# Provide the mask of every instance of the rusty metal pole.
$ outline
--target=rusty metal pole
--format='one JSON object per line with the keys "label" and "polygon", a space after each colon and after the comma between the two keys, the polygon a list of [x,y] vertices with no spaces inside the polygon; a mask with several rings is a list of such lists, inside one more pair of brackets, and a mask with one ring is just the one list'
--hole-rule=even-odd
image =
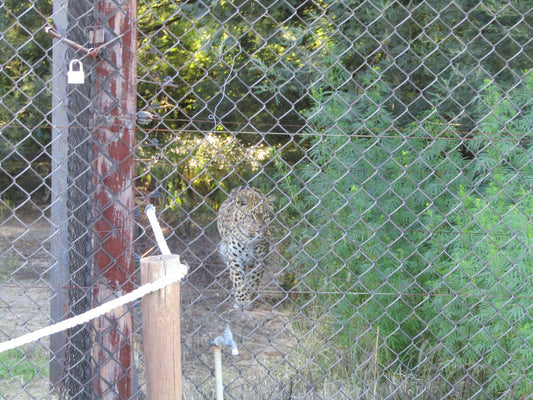
{"label": "rusty metal pole", "polygon": [[[95,47],[100,49],[95,69],[94,103],[95,107],[94,153],[95,191],[95,263],[93,300],[96,305],[131,291],[133,286],[134,263],[133,259],[134,161],[136,98],[136,24],[137,0],[98,0],[94,16],[96,24],[90,32]],[[93,384],[94,395],[99,399],[116,399],[124,400],[132,398],[133,364],[133,350],[132,346],[133,320],[131,305],[127,305],[95,320],[93,325],[95,337],[93,352],[94,365],[96,369]]]}

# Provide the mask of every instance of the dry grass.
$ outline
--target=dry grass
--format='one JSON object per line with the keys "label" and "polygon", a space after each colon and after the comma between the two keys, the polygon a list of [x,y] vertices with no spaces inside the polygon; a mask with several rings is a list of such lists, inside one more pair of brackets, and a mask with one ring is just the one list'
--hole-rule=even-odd
{"label": "dry grass", "polygon": [[[273,311],[271,304],[265,304],[258,310],[242,314],[232,312],[232,305],[220,306],[221,297],[210,292],[220,287],[220,295],[225,291],[219,286],[205,281],[206,277],[198,275],[199,287],[211,289],[199,294],[198,290],[183,290],[185,311],[182,315],[183,367],[183,387],[184,399],[215,399],[214,361],[209,341],[222,332],[227,319],[239,341],[240,357],[225,354],[223,362],[226,399],[267,399],[271,400],[314,399],[416,399],[460,398],[445,391],[442,397],[440,391],[447,387],[435,366],[438,362],[427,358],[425,354],[438,354],[430,349],[421,349],[421,358],[415,375],[411,371],[388,370],[380,363],[379,356],[384,344],[367,339],[341,346],[336,339],[332,318],[318,308],[302,310],[289,306],[279,306]],[[35,281],[19,279],[0,291],[0,339],[4,340],[47,325],[50,321],[49,316],[50,291],[45,285],[35,285]],[[40,343],[27,346],[23,359],[34,366],[36,372],[31,378],[14,373],[0,381],[0,400],[55,399],[50,392],[47,366],[48,362],[47,339]],[[135,342],[137,373],[139,383],[144,390],[142,344],[140,335]],[[32,225],[32,231],[22,238],[26,239],[47,238],[49,227],[45,222]],[[50,257],[39,253],[31,262],[32,269],[45,270]],[[19,237],[15,231],[5,231],[12,228],[4,225],[4,234]],[[205,240],[202,244],[208,253],[210,242]],[[21,278],[30,279],[24,274]]]}
{"label": "dry grass", "polygon": [[[356,398],[373,400],[384,399],[435,399],[441,382],[431,378],[439,375],[429,360],[421,360],[417,375],[404,371],[384,372],[379,360],[380,342],[366,341],[368,357],[362,359],[360,351],[356,352],[357,346],[364,346],[360,341],[351,348],[342,348],[330,339],[333,335],[333,326],[328,319],[319,313],[309,319],[301,317],[295,318],[296,310],[286,309],[275,313],[271,311],[255,311],[234,318],[232,322],[237,332],[240,328],[239,342],[240,356],[235,357],[226,352],[223,357],[223,370],[226,399],[268,399],[272,400],[315,399],[347,400]],[[216,398],[213,354],[206,342],[210,333],[194,342],[190,342],[197,336],[184,335],[183,392],[185,400],[211,399]],[[12,376],[0,382],[0,399],[13,400],[39,399],[52,400],[56,398],[50,393],[47,368],[47,355],[44,345],[28,346],[24,359],[36,365],[37,373],[30,379]],[[39,304],[44,304],[47,292],[34,291],[31,298]],[[26,313],[21,308],[25,303],[19,303],[16,315],[29,315],[30,303]],[[140,384],[143,385],[142,359],[137,364]],[[243,321],[249,324],[247,329],[254,331],[246,334]],[[17,297],[26,298],[18,293],[12,293]],[[11,329],[17,330],[13,323]],[[139,353],[143,350],[137,347]]]}
{"label": "dry grass", "polygon": [[[317,400],[321,399],[346,400],[355,398],[372,400],[385,399],[436,399],[431,382],[431,376],[418,376],[405,372],[384,373],[378,359],[379,347],[367,349],[370,357],[363,360],[357,357],[353,349],[341,349],[327,339],[330,327],[322,317],[318,323],[293,318],[294,312],[286,311],[283,316],[286,320],[284,325],[289,334],[284,336],[283,351],[260,351],[250,359],[240,360],[225,354],[223,361],[223,371],[226,399],[274,399],[285,400],[304,399]],[[204,364],[184,365],[186,378],[183,383],[184,400],[197,400],[216,397],[212,355],[206,353],[202,359]],[[426,369],[424,374],[429,374],[429,365]]]}

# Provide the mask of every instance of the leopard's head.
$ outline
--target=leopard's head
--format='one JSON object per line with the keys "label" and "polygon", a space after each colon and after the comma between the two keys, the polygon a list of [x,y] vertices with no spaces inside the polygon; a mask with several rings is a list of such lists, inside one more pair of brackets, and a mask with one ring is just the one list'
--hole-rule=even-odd
{"label": "leopard's head", "polygon": [[258,227],[262,227],[270,222],[273,210],[275,200],[273,196],[265,196],[259,189],[251,187],[241,187],[233,189],[230,195],[234,204],[234,215],[235,221],[246,221],[253,224]]}
{"label": "leopard's head", "polygon": [[229,234],[235,235],[240,234],[248,238],[260,235],[269,235],[267,227],[271,219],[274,205],[274,196],[265,196],[258,188],[244,187],[238,187],[233,189],[226,200],[220,206],[218,223],[219,231],[223,238]]}

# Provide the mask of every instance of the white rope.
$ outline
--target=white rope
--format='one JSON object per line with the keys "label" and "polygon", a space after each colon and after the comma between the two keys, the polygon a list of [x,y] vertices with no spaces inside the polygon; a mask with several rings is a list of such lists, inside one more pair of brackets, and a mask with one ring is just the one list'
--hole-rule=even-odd
{"label": "white rope", "polygon": [[[166,271],[166,276],[159,279],[151,283],[146,284],[125,295],[96,307],[88,311],[71,318],[5,342],[0,343],[0,353],[4,352],[35,341],[45,337],[77,326],[86,323],[111,311],[112,310],[172,284],[180,280],[186,275],[188,269],[187,265],[179,264],[180,265]],[[161,229],[156,217],[155,208],[153,205],[147,205],[145,211],[155,235],[157,243],[163,255],[170,255],[171,253],[165,240]]]}
{"label": "white rope", "polygon": [[162,254],[165,255],[171,254],[163,234],[156,216],[156,211],[153,205],[149,204],[145,209],[145,213],[149,220],[151,226],[154,233],[155,238],[159,248]]}
{"label": "white rope", "polygon": [[43,338],[50,335],[69,329],[88,322],[109,312],[114,309],[126,304],[181,280],[185,275],[188,267],[180,263],[180,267],[167,272],[166,276],[155,281],[144,285],[121,297],[114,299],[95,308],[71,318],[46,327],[5,342],[0,343],[0,353],[25,345]]}

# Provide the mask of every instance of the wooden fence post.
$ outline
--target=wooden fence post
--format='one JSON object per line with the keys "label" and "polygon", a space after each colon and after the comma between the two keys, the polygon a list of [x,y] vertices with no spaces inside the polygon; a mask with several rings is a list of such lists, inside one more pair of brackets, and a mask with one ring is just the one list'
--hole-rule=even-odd
{"label": "wooden fence post", "polygon": [[[182,392],[181,343],[180,336],[180,282],[176,282],[156,292],[149,294],[142,299],[143,329],[144,356],[145,362],[145,375],[148,398],[154,400],[182,400]],[[176,255],[164,255],[145,258],[140,260],[141,272],[141,284],[147,284],[164,277],[172,270],[181,266],[180,258]]]}

